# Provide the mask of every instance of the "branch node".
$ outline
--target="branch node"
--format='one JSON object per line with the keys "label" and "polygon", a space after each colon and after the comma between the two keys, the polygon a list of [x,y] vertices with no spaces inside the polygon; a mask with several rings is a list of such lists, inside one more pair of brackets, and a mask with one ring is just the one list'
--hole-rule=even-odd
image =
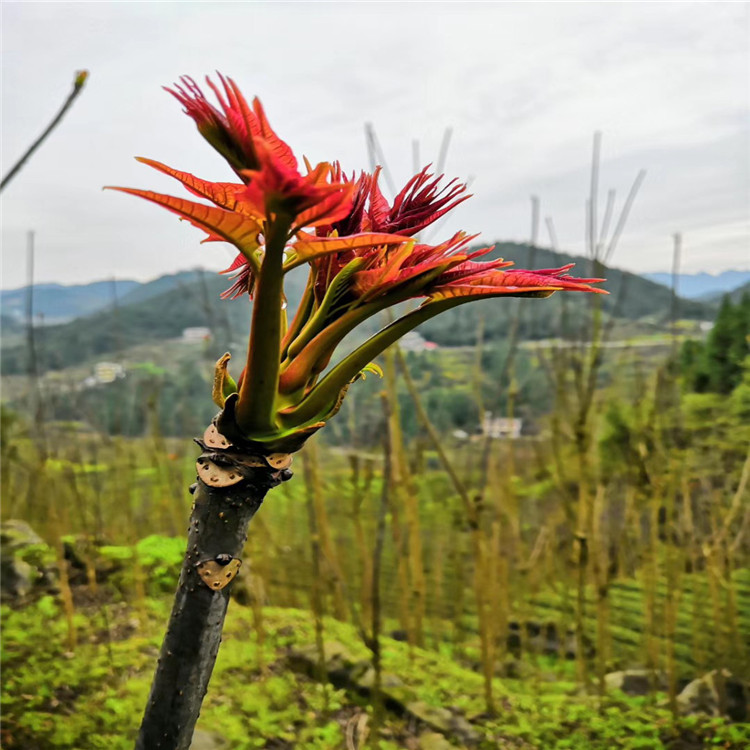
{"label": "branch node", "polygon": [[231,582],[236,576],[242,563],[241,560],[225,553],[220,553],[213,559],[204,560],[196,564],[196,569],[201,579],[206,586],[212,590],[221,590]]}

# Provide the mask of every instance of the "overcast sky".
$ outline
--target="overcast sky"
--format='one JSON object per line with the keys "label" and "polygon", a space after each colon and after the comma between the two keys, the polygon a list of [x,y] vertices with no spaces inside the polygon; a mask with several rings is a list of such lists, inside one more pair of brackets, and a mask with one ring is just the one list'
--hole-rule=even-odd
{"label": "overcast sky", "polygon": [[[484,241],[530,238],[530,194],[540,195],[542,219],[553,216],[561,248],[582,255],[593,132],[603,131],[601,207],[610,188],[616,189],[618,210],[641,167],[648,172],[613,264],[638,272],[669,269],[673,232],[683,232],[683,271],[750,269],[750,15],[747,3],[262,3],[176,2],[16,3],[1,2],[2,19],[2,170],[4,174],[51,118],[68,93],[76,69],[89,68],[91,79],[65,120],[2,194],[3,289],[24,285],[26,232],[36,231],[36,282],[78,283],[113,277],[143,280],[199,265],[220,270],[234,254],[219,244],[200,245],[201,233],[160,208],[128,196],[100,190],[106,184],[142,187],[180,194],[180,185],[132,160],[145,155],[208,179],[232,179],[222,159],[205,144],[176,101],[160,88],[186,73],[198,78],[217,69],[233,77],[248,96],[259,95],[277,132],[311,161],[339,159],[348,171],[368,167],[363,123],[373,122],[395,180],[404,183],[412,168],[412,141],[418,139],[423,162],[435,161],[446,126],[454,129],[445,172],[472,181],[473,196],[440,228],[442,236],[459,228],[481,233]],[[549,244],[543,220],[539,244]]]}

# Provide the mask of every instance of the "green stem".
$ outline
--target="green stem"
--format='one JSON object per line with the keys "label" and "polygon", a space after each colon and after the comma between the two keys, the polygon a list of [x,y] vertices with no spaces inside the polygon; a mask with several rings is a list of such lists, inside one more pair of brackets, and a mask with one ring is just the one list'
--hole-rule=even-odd
{"label": "green stem", "polygon": [[305,345],[324,329],[332,310],[346,292],[349,279],[364,263],[363,259],[357,258],[349,263],[340,271],[329,285],[327,290],[316,311],[311,316],[294,340],[289,344],[287,357],[292,360],[301,352]]}
{"label": "green stem", "polygon": [[[293,349],[290,345],[290,351],[295,351],[295,356],[281,368],[280,393],[293,394],[310,383],[310,379],[323,371],[328,364],[335,349],[345,336],[365,320],[386,309],[421,295],[425,284],[429,282],[434,274],[432,272],[409,282],[396,286],[385,295],[371,299],[362,298],[337,320],[326,327],[305,344],[300,351],[296,351],[296,341]],[[451,298],[449,307],[470,299]],[[431,310],[436,309],[434,303],[428,303]],[[433,311],[429,317],[438,313]]]}
{"label": "green stem", "polygon": [[291,425],[301,425],[323,413],[335,400],[341,389],[348,383],[368,364],[403,335],[432,317],[463,302],[469,301],[470,298],[451,298],[425,304],[387,326],[369,339],[339,363],[314,387],[310,393],[298,406],[282,415],[282,422]]}
{"label": "green stem", "polygon": [[322,371],[328,363],[335,349],[345,336],[367,319],[396,303],[385,297],[383,300],[350,310],[337,320],[315,336],[301,351],[282,368],[279,389],[282,394],[292,394],[305,386],[314,375]]}
{"label": "green stem", "polygon": [[248,435],[270,432],[274,429],[275,402],[280,366],[280,348],[282,329],[281,321],[283,293],[283,259],[291,218],[285,215],[279,215],[269,223],[266,238],[266,251],[256,285],[246,370],[240,393],[236,416],[240,428]]}
{"label": "green stem", "polygon": [[280,362],[287,358],[287,353],[291,342],[295,340],[299,333],[307,323],[313,313],[314,307],[314,289],[315,275],[311,266],[307,283],[294,317],[282,339],[280,357]]}

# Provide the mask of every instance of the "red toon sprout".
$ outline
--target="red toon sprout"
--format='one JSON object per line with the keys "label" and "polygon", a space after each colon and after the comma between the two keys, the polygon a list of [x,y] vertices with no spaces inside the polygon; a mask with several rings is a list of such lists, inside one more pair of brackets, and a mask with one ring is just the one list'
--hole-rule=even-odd
{"label": "red toon sprout", "polygon": [[[206,80],[218,103],[212,104],[192,78],[184,77],[169,91],[184,107],[201,134],[232,168],[240,182],[208,182],[149,159],[139,160],[179,181],[191,194],[207,203],[131,188],[114,188],[156,202],[206,232],[205,241],[224,241],[234,245],[240,254],[224,273],[234,274],[233,283],[223,297],[252,296],[254,300],[247,365],[239,381],[235,415],[247,439],[269,450],[294,451],[337,411],[347,387],[375,357],[402,335],[436,314],[474,299],[499,296],[547,297],[557,291],[606,292],[593,286],[603,279],[577,279],[568,275],[571,266],[536,271],[511,269],[512,263],[499,259],[484,259],[493,248],[470,249],[477,236],[459,232],[435,246],[417,241],[416,235],[470,197],[464,184],[430,173],[428,166],[412,177],[389,204],[379,188],[380,169],[348,178],[337,162],[309,165],[301,172],[291,148],[273,131],[257,98],[249,105],[232,79],[219,75],[220,86]],[[328,367],[335,349],[357,326],[377,313],[411,299],[422,299],[421,304],[380,331],[334,366]],[[287,320],[283,281],[285,273],[303,264],[309,267],[308,282],[291,321]]]}

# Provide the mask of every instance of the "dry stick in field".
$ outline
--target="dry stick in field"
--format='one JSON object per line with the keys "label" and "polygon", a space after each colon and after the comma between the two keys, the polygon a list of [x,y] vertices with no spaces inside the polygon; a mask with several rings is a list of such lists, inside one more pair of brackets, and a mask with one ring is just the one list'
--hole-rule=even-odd
{"label": "dry stick in field", "polygon": [[[577,522],[573,559],[576,566],[576,594],[575,615],[577,675],[580,681],[587,683],[589,678],[585,655],[584,625],[586,614],[585,594],[590,555],[599,540],[594,537],[592,487],[598,471],[591,457],[592,437],[592,421],[597,381],[601,369],[603,345],[608,341],[614,319],[612,314],[608,323],[603,323],[603,312],[600,304],[591,304],[585,332],[580,332],[577,346],[566,346],[557,349],[553,358],[548,362],[540,350],[540,358],[556,387],[556,412],[553,421],[555,456],[560,478],[564,477],[561,449],[563,427],[572,423],[572,439],[576,458],[577,494],[575,499]],[[618,218],[613,234],[608,243],[605,233],[609,229],[615,197],[610,190],[601,229],[597,223],[597,215],[601,144],[601,134],[597,132],[594,136],[591,173],[590,194],[586,202],[586,227],[587,249],[595,273],[599,273],[612,256],[623,231],[633,203],[645,176],[645,171],[641,170],[636,177]],[[547,224],[553,246],[558,243],[552,220],[548,219]],[[567,387],[569,372],[573,373],[573,389]],[[616,304],[618,306],[625,288],[621,288]]]}
{"label": "dry stick in field", "polygon": [[487,567],[486,552],[482,537],[479,506],[470,497],[468,490],[460,478],[447,454],[443,442],[425,410],[400,348],[396,348],[397,360],[409,394],[414,404],[418,419],[427,433],[442,465],[463,505],[469,530],[474,571],[473,587],[478,617],[483,670],[485,703],[488,711],[494,712],[493,688],[494,664],[492,660],[491,627],[487,621],[490,614],[485,583],[487,579]]}
{"label": "dry stick in field", "polygon": [[[684,554],[680,547],[677,528],[670,528],[670,521],[676,517],[677,498],[684,482],[684,463],[680,461],[670,461],[670,483],[669,490],[663,501],[667,530],[664,542],[665,549],[663,553],[667,583],[667,592],[664,613],[665,661],[668,689],[669,707],[675,720],[678,715],[677,695],[678,691],[677,661],[675,651],[677,636],[677,623],[685,562]],[[671,356],[675,357],[677,350],[678,284],[682,247],[682,236],[677,233],[672,236],[674,240],[672,265],[670,319],[670,332],[672,339]],[[673,376],[669,376],[667,386],[674,391],[677,386]],[[676,400],[677,421],[681,422],[679,394]]]}
{"label": "dry stick in field", "polygon": [[382,689],[382,658],[380,637],[382,628],[381,573],[388,511],[392,506],[393,488],[391,426],[390,402],[383,393],[382,399],[384,419],[383,442],[384,463],[381,495],[376,524],[375,539],[372,556],[371,624],[369,637],[365,644],[371,649],[374,675],[373,692],[373,723],[370,736],[371,747],[379,748],[379,728],[383,720],[384,704]]}
{"label": "dry stick in field", "polygon": [[[49,505],[42,510],[47,531],[54,541],[54,547],[59,574],[59,585],[67,627],[67,651],[73,652],[77,644],[77,632],[74,619],[75,609],[69,578],[68,562],[66,558],[62,536],[62,529],[59,493],[46,490],[52,481],[49,475],[50,443],[46,430],[43,410],[44,404],[40,384],[38,355],[34,324],[33,291],[34,287],[35,235],[31,230],[27,235],[27,283],[26,306],[26,330],[29,358],[28,364],[29,404],[28,408],[33,420],[33,443],[35,450],[35,464],[30,467],[26,499],[27,507],[33,508],[35,504],[34,497],[45,497],[49,499]],[[9,179],[21,165],[19,164],[5,181]]]}
{"label": "dry stick in field", "polygon": [[318,481],[315,467],[315,457],[310,455],[309,450],[302,453],[307,487],[307,512],[310,536],[312,581],[311,590],[311,601],[315,624],[315,643],[317,654],[317,679],[323,685],[324,695],[324,715],[327,715],[329,700],[326,676],[326,660],[324,640],[323,607],[323,602],[321,594],[322,573],[321,568],[321,545],[320,526],[316,517],[315,505],[316,501],[315,495],[320,493],[315,485]]}
{"label": "dry stick in field", "polygon": [[350,454],[349,459],[351,471],[352,495],[352,502],[351,515],[359,563],[362,573],[362,579],[359,598],[363,621],[371,622],[372,613],[371,598],[373,573],[372,568],[372,561],[366,541],[366,537],[361,515],[361,511],[363,504],[369,496],[373,475],[372,459],[366,459],[365,476],[362,482],[361,477],[361,457],[356,454]]}
{"label": "dry stick in field", "polygon": [[[726,619],[728,623],[731,637],[730,652],[735,663],[741,664],[743,652],[739,621],[739,611],[737,600],[736,583],[732,575],[735,568],[737,549],[739,545],[750,514],[750,502],[748,502],[748,485],[750,481],[750,449],[748,449],[743,465],[739,481],[720,528],[710,543],[725,563],[724,589],[727,600],[727,608]],[[740,528],[735,539],[732,543],[728,543],[729,534],[733,526],[739,517],[743,504],[746,506],[745,517],[740,524]]]}
{"label": "dry stick in field", "polygon": [[328,588],[332,591],[335,617],[344,622],[347,617],[347,611],[344,587],[344,578],[332,536],[324,499],[324,490],[318,468],[319,462],[317,444],[313,441],[308,444],[303,456],[308,496],[311,512],[313,513],[311,531],[317,538],[316,553],[318,557],[318,568],[323,560],[325,564],[325,571],[321,570],[325,580],[330,582]]}
{"label": "dry stick in field", "polygon": [[[397,391],[395,354],[398,344],[384,352],[385,393],[389,403],[389,422],[391,451],[391,470],[393,477],[394,532],[398,532],[399,568],[403,567],[404,586],[402,590],[404,594],[403,606],[405,615],[407,633],[410,646],[424,646],[423,624],[426,600],[426,590],[419,507],[419,500],[412,473],[406,460],[405,443],[402,430]],[[398,508],[403,508],[405,531],[398,528]]]}

